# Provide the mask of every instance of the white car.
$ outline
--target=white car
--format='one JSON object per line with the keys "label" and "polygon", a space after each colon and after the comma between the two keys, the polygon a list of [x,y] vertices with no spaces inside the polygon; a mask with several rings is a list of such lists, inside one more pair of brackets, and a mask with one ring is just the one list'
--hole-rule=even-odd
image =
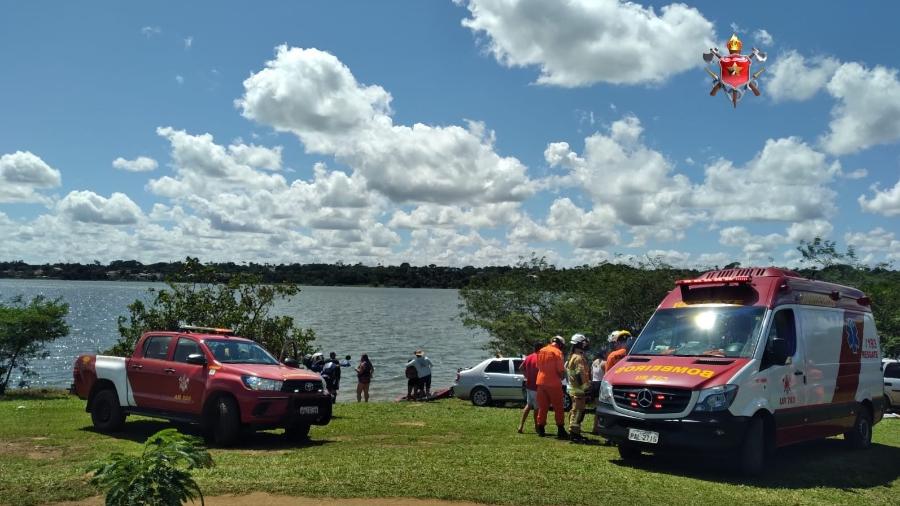
{"label": "white car", "polygon": [[[454,397],[471,400],[474,405],[481,407],[509,401],[516,402],[524,402],[524,375],[519,372],[519,368],[524,359],[520,358],[492,358],[483,361],[474,367],[458,371],[456,381],[452,388]],[[571,406],[571,398],[565,393],[564,398],[564,407],[567,412]]]}
{"label": "white car", "polygon": [[885,412],[900,412],[900,360],[884,359],[883,364],[885,406]]}

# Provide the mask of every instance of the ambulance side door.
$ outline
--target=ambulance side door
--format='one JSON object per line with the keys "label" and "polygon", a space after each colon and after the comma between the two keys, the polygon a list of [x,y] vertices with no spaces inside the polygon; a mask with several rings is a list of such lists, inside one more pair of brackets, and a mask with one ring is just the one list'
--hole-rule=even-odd
{"label": "ambulance side door", "polygon": [[[788,307],[776,308],[770,321],[761,366],[761,371],[766,379],[768,402],[774,413],[776,428],[776,445],[781,446],[805,439],[804,426],[808,421],[805,407],[807,400],[803,350],[798,341],[799,331],[795,308]],[[784,340],[787,358],[784,364],[776,363],[773,359],[772,349],[775,338]]]}

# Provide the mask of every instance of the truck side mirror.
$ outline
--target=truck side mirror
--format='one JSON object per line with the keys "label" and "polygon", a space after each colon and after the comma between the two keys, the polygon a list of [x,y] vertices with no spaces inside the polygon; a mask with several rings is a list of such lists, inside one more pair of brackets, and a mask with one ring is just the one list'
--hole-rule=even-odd
{"label": "truck side mirror", "polygon": [[773,338],[768,351],[773,365],[785,365],[788,357],[787,348],[787,340],[780,338]]}
{"label": "truck side mirror", "polygon": [[283,360],[283,364],[288,367],[295,368],[299,368],[300,366],[298,362],[295,358],[288,357]]}
{"label": "truck side mirror", "polygon": [[186,363],[196,365],[203,365],[203,366],[207,365],[207,361],[205,356],[200,353],[194,353],[188,355],[186,359]]}

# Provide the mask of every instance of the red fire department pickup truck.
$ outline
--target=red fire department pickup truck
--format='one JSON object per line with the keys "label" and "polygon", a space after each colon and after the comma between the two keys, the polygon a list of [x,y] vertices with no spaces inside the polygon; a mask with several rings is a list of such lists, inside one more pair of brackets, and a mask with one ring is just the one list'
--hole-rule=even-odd
{"label": "red fire department pickup truck", "polygon": [[260,430],[283,427],[287,436],[296,439],[306,438],[311,425],[326,425],[331,420],[332,402],[320,374],[301,369],[291,358],[283,365],[255,341],[231,335],[231,330],[184,326],[181,331],[145,332],[136,344],[133,356],[129,358],[98,355],[80,355],[74,363],[72,391],[87,402],[86,407],[97,430],[108,432],[120,430],[129,414],[162,418],[174,421],[201,424],[211,441],[218,445],[227,446],[237,441],[242,429]]}

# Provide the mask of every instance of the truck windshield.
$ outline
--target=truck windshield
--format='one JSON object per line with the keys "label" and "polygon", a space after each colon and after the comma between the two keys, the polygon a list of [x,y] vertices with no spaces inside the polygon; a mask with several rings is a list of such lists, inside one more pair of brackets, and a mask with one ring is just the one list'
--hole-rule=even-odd
{"label": "truck windshield", "polygon": [[278,364],[278,361],[259,345],[253,342],[228,340],[206,339],[204,342],[217,360],[222,363],[272,364],[273,365]]}
{"label": "truck windshield", "polygon": [[664,355],[687,356],[737,357],[750,357],[754,352],[758,340],[765,309],[761,307],[733,306],[698,306],[658,310],[652,317],[630,351],[631,355]]}

